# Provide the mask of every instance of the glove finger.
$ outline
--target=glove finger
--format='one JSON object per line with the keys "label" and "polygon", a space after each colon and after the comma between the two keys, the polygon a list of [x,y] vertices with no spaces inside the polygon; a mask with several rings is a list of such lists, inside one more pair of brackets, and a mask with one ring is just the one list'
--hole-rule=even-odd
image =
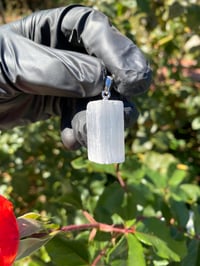
{"label": "glove finger", "polygon": [[124,122],[125,128],[129,128],[133,126],[136,122],[139,116],[139,113],[136,106],[133,102],[130,102],[126,100],[122,101],[124,102]]}
{"label": "glove finger", "polygon": [[75,137],[77,140],[81,145],[82,146],[87,147],[87,136],[86,119],[86,111],[84,110],[85,111],[78,112],[74,117],[72,120],[72,129],[73,127]]}
{"label": "glove finger", "polygon": [[[61,137],[64,147],[69,150],[74,150],[78,149],[82,146],[86,146],[87,137],[86,136],[86,131],[83,130],[81,125],[85,126],[86,124],[86,118],[85,114],[82,119],[80,115],[81,112],[86,109],[87,104],[90,99],[90,98],[84,99],[86,98],[80,99],[74,99],[62,98],[61,101]],[[76,119],[74,117],[77,115]],[[83,135],[84,137],[81,136]]]}
{"label": "glove finger", "polygon": [[111,99],[114,100],[119,100],[123,101],[124,107],[124,120],[125,128],[130,128],[137,120],[139,116],[139,113],[136,106],[133,101],[129,101],[127,98],[120,94],[115,90],[112,90]]}
{"label": "glove finger", "polygon": [[147,91],[151,83],[152,72],[149,63],[140,49],[128,38],[124,36],[111,24],[109,19],[102,13],[96,10],[82,7],[77,7],[69,10],[68,14],[63,19],[61,25],[61,29],[65,36],[68,36],[68,40],[73,42],[74,45],[82,43],[88,54],[93,55],[102,60],[109,72],[114,75],[114,80],[116,84],[116,88],[119,93],[125,96],[133,96]]}
{"label": "glove finger", "polygon": [[75,150],[80,148],[81,146],[81,145],[77,140],[76,135],[75,137],[74,130],[71,128],[65,128],[65,129],[61,131],[61,139],[65,148],[68,150]]}

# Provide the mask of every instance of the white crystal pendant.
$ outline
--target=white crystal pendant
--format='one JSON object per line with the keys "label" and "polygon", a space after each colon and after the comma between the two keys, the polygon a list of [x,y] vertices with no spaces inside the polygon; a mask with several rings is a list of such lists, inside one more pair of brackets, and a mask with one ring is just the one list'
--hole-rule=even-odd
{"label": "white crystal pendant", "polygon": [[123,102],[118,100],[98,100],[89,102],[87,106],[86,116],[87,126],[87,136],[88,160],[101,164],[105,164],[120,163],[125,160],[124,135],[124,113]]}

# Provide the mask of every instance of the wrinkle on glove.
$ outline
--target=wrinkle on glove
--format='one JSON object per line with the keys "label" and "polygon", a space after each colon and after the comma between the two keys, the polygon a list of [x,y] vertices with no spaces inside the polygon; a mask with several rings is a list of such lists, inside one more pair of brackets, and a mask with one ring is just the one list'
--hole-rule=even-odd
{"label": "wrinkle on glove", "polygon": [[40,95],[47,95],[65,97],[85,97],[94,96],[100,93],[103,88],[104,77],[105,73],[105,68],[102,62],[96,58],[88,55],[75,52],[61,50],[40,45],[32,41],[17,34],[8,32],[2,30],[0,33],[0,51],[2,55],[0,59],[2,75],[0,75],[0,85],[2,92],[10,94],[11,90],[13,94],[21,92],[29,94]]}
{"label": "wrinkle on glove", "polygon": [[[64,16],[61,26],[61,28],[65,36],[69,36],[70,31],[71,33],[69,40],[74,41],[75,44],[80,43],[86,49],[87,53],[101,59],[104,63],[108,72],[114,75],[114,81],[116,86],[116,90],[121,94],[125,96],[131,96],[143,93],[150,87],[152,72],[149,64],[140,49],[129,39],[123,35],[114,27],[110,23],[108,18],[102,13],[92,9],[79,7],[69,10],[68,16]],[[84,17],[85,21],[84,27],[81,27],[81,22],[80,17]]]}

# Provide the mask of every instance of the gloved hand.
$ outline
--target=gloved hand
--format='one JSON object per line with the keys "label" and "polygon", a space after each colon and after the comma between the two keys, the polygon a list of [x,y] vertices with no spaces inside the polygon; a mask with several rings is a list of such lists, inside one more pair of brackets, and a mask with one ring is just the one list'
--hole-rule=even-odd
{"label": "gloved hand", "polygon": [[124,36],[115,28],[111,24],[105,15],[91,8],[77,5],[37,12],[21,20],[0,27],[0,125],[1,129],[49,118],[53,115],[61,115],[61,135],[64,145],[71,150],[86,144],[85,117],[85,109],[88,101],[99,98],[104,86],[105,76],[111,73],[114,77],[114,87],[113,98],[122,99],[124,103],[125,119],[126,125],[137,118],[138,114],[134,105],[128,102],[125,98],[145,92],[151,84],[151,70],[148,63],[141,52],[133,42]]}

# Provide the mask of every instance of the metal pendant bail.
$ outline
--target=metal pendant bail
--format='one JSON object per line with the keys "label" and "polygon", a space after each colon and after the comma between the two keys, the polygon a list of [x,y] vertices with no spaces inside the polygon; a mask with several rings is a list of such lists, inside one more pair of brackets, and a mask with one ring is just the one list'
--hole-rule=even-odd
{"label": "metal pendant bail", "polygon": [[111,76],[107,76],[105,82],[105,86],[103,91],[102,92],[102,96],[103,100],[108,100],[110,98],[111,94],[110,90],[111,90],[112,85],[113,81],[113,77]]}

